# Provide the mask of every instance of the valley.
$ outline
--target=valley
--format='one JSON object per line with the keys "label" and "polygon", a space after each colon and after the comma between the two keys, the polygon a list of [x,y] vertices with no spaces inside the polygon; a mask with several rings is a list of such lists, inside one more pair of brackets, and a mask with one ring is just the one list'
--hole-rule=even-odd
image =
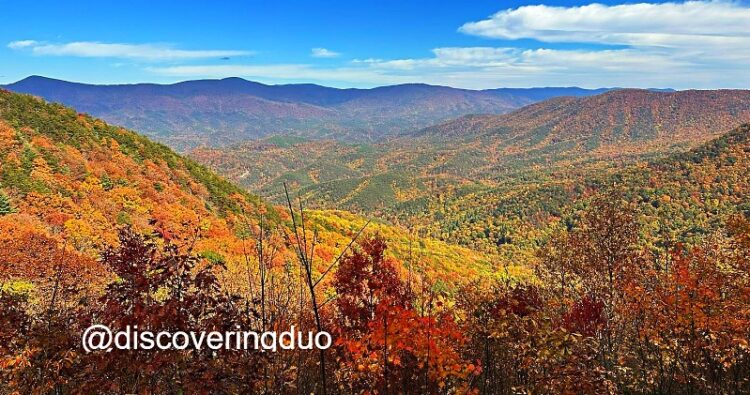
{"label": "valley", "polygon": [[537,231],[560,219],[573,196],[580,196],[625,169],[653,160],[693,149],[750,120],[750,94],[746,91],[710,91],[654,92],[642,90],[620,90],[583,98],[558,98],[531,105],[505,115],[468,116],[410,133],[400,135],[378,144],[349,144],[328,140],[308,140],[273,138],[216,149],[205,148],[194,150],[191,156],[260,195],[278,202],[282,183],[289,184],[316,207],[345,209],[378,216],[436,238],[490,251],[505,245],[507,229],[514,229],[516,241],[527,245],[534,242]]}

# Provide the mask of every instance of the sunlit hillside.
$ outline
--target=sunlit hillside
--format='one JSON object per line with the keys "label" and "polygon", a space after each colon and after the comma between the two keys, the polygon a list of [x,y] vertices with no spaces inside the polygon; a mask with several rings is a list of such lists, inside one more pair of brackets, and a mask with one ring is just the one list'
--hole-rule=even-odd
{"label": "sunlit hillside", "polygon": [[[0,93],[0,126],[2,133],[0,152],[1,196],[6,207],[1,220],[6,230],[51,239],[63,250],[93,259],[107,246],[117,242],[118,228],[128,226],[143,234],[156,233],[183,246],[189,245],[197,252],[226,261],[231,271],[239,269],[262,214],[268,228],[288,226],[289,214],[283,206],[272,206],[215,175],[204,167],[178,155],[166,147],[130,131],[114,126],[59,105],[47,104],[37,98],[5,92]],[[413,266],[427,272],[456,280],[462,277],[490,273],[495,263],[494,258],[434,241],[414,241],[412,251],[419,259],[413,258]],[[350,216],[339,222],[340,214],[318,211],[312,219],[325,230],[318,253],[329,259],[343,249],[345,241],[364,225],[363,218]],[[406,230],[373,223],[365,230],[383,234],[394,243],[391,252],[403,259],[408,255],[404,246],[411,239]],[[26,247],[19,241],[5,240],[21,252]]]}

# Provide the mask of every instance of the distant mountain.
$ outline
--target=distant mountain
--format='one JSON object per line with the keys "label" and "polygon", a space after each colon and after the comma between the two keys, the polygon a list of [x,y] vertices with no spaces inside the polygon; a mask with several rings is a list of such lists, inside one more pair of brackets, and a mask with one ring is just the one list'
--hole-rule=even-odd
{"label": "distant mountain", "polygon": [[385,136],[403,133],[469,114],[501,114],[538,101],[561,95],[582,96],[596,94],[604,90],[569,88],[496,89],[482,91],[418,84],[409,84],[363,89],[338,89],[311,84],[267,85],[238,78],[190,81],[173,84],[93,85],[68,82],[37,76],[33,76],[4,87],[12,91],[31,94],[76,108],[80,112],[92,114],[113,123],[140,130],[179,149],[186,149],[200,145],[217,146],[277,134],[285,134],[316,138],[328,138],[350,142],[373,142]]}
{"label": "distant mountain", "polygon": [[543,88],[502,88],[483,90],[499,97],[521,97],[525,98],[531,102],[543,101],[551,98],[564,96],[579,97],[590,96],[607,92],[616,88],[587,89],[576,87],[547,87]]}
{"label": "distant mountain", "polygon": [[568,97],[555,98],[528,106],[504,115],[467,116],[408,134],[406,139],[421,138],[440,140],[459,140],[472,141],[478,138],[495,139],[503,146],[513,150],[551,148],[561,145],[584,152],[595,150],[623,150],[625,145],[634,145],[634,150],[651,151],[654,145],[671,146],[685,142],[702,142],[716,135],[750,119],[750,90],[695,90],[675,92],[658,92],[646,90],[621,89],[594,96],[578,98]]}
{"label": "distant mountain", "polygon": [[[614,168],[640,159],[689,150],[743,123],[750,122],[750,91],[734,90],[659,92],[644,90],[616,90],[591,97],[561,97],[530,105],[505,115],[472,115],[396,137],[375,145],[353,145],[332,141],[266,140],[217,149],[196,150],[192,154],[194,158],[263,196],[276,199],[281,182],[299,187],[304,194],[324,207],[346,208],[368,212],[375,210],[400,216],[426,206],[431,199],[448,194],[472,193],[489,188],[506,187],[512,190],[525,183],[535,183],[558,172],[583,171],[592,168]],[[435,209],[422,214],[434,215]]]}

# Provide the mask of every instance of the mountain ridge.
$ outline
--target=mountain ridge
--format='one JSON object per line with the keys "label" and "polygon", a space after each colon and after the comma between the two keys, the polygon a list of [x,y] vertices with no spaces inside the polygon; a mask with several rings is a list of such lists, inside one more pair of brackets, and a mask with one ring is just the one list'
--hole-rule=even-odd
{"label": "mountain ridge", "polygon": [[503,113],[546,98],[550,95],[567,94],[580,96],[601,93],[602,89],[590,90],[579,88],[552,88],[472,90],[425,84],[402,84],[365,89],[353,88],[339,89],[313,84],[268,85],[235,77],[216,80],[196,80],[163,85],[150,83],[137,84],[99,85],[77,83],[37,76],[33,76],[5,86],[8,90],[40,96],[47,100],[64,104],[114,123],[143,132],[182,151],[199,146],[219,146],[276,134],[295,135],[312,138],[329,138],[349,142],[370,142],[468,114],[494,114]]}
{"label": "mountain ridge", "polygon": [[[96,84],[70,81],[38,75],[31,75],[20,80],[0,86],[13,92],[15,88],[21,87],[28,89],[46,84],[56,84],[92,88],[118,88],[122,87],[157,88],[174,88],[174,92],[188,93],[194,87],[216,84],[226,88],[232,88],[236,91],[246,93],[255,93],[261,89],[276,89],[280,91],[296,87],[300,88],[317,89],[335,92],[349,93],[353,96],[369,92],[403,88],[432,88],[471,92],[500,93],[512,92],[525,93],[537,99],[542,100],[554,96],[574,96],[603,93],[610,90],[625,89],[620,87],[584,88],[573,86],[544,86],[521,88],[497,88],[477,89],[457,88],[446,85],[439,85],[423,83],[407,83],[378,86],[367,88],[339,88],[311,83],[267,84],[238,77],[229,77],[218,79],[208,79],[188,80],[171,83],[156,83],[146,82],[130,83]],[[655,88],[650,90],[664,90]]]}
{"label": "mountain ridge", "polygon": [[[649,138],[640,134],[638,122],[644,123],[640,129],[669,129],[688,124],[678,130],[686,134],[694,121],[702,124],[697,129],[710,127],[719,130],[729,130],[735,123],[728,121],[732,118],[747,119],[750,115],[750,90],[727,89],[719,90],[692,90],[665,92],[640,89],[618,89],[598,95],[578,98],[570,97],[559,97],[532,104],[503,115],[469,115],[399,136],[404,137],[469,137],[474,138],[511,129],[531,129],[543,127],[549,128],[551,133],[575,129],[567,135],[587,133],[584,129],[588,128],[590,132],[621,127],[631,129],[629,138]],[[713,125],[721,119],[725,120],[722,125]],[[704,106],[710,106],[714,111],[705,111]],[[620,133],[628,137],[626,131]]]}

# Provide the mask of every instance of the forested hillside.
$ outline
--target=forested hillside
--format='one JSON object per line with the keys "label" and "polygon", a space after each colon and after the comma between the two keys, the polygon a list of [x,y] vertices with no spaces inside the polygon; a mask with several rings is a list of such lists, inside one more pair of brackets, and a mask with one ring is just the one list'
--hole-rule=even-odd
{"label": "forested hillside", "polygon": [[[269,224],[283,224],[288,215],[283,206],[275,207],[235,186],[192,160],[183,158],[164,146],[135,133],[55,104],[47,104],[35,98],[3,91],[0,97],[0,119],[3,135],[0,157],[0,179],[7,223],[26,224],[32,230],[56,235],[80,253],[95,256],[104,246],[117,240],[117,226],[129,226],[141,233],[157,232],[166,237],[189,238],[186,233],[197,232],[194,248],[237,260],[240,248],[242,229],[257,223],[261,212]],[[315,215],[325,222],[332,243],[358,228],[335,222],[339,214],[321,212]],[[389,233],[401,243],[408,243],[409,235],[373,222],[369,230]],[[456,255],[458,261],[464,262],[469,254],[446,246],[432,250]]]}
{"label": "forested hillside", "polygon": [[663,158],[637,162],[617,168],[607,167],[590,167],[557,172],[527,182],[480,190],[440,202],[432,203],[426,212],[434,212],[438,221],[428,222],[426,234],[482,249],[514,251],[532,248],[560,222],[567,225],[573,224],[592,196],[615,190],[638,212],[642,228],[641,240],[646,244],[663,247],[680,243],[695,244],[716,231],[725,227],[727,217],[749,212],[750,181],[748,160],[750,127],[744,125],[719,138],[687,152],[674,154]]}
{"label": "forested hillside", "polygon": [[[403,299],[413,291],[442,305],[464,283],[478,277],[528,278],[530,270],[499,261],[495,255],[478,252],[412,234],[405,230],[344,212],[307,210],[304,202],[291,195],[289,207],[271,205],[224,180],[202,166],[140,135],[56,104],[49,104],[37,98],[0,90],[0,283],[0,320],[3,345],[0,349],[0,390],[27,392],[41,390],[124,388],[109,380],[109,371],[120,371],[125,382],[138,381],[136,367],[125,354],[109,359],[79,353],[80,335],[92,318],[117,326],[126,322],[155,327],[192,325],[204,329],[221,322],[259,329],[287,325],[315,325],[309,303],[319,307],[330,332],[338,333],[338,340],[354,342],[363,333],[337,329],[335,315],[340,306],[332,302],[343,285],[339,267],[365,270],[356,261],[363,258],[398,284]],[[296,386],[315,389],[316,381],[315,354],[298,351],[294,358],[270,361],[263,379],[254,367],[264,359],[256,355],[228,356],[229,365],[209,369],[216,382],[197,374],[182,387],[202,391],[208,388],[257,389],[271,381],[296,376]],[[461,363],[460,370],[430,374],[430,386],[472,374],[452,348],[425,356],[434,363]],[[164,367],[176,361],[157,351],[139,362]],[[182,309],[188,299],[223,311],[222,315],[203,310]],[[223,382],[219,379],[234,362],[249,370]],[[197,361],[206,357],[199,354],[178,356],[194,362],[197,369],[207,369]],[[452,320],[435,316],[422,322],[437,328],[437,320],[453,326]],[[446,343],[455,333],[441,330],[433,335]],[[403,315],[414,316],[416,307],[403,301]]]}
{"label": "forested hillside", "polygon": [[[750,92],[738,90],[663,92],[640,90],[617,90],[595,96],[579,98],[558,98],[531,105],[505,115],[491,116],[468,116],[374,145],[349,145],[338,142],[274,138],[241,144],[222,149],[200,149],[192,152],[192,157],[251,190],[273,200],[280,200],[279,185],[286,182],[320,207],[333,207],[380,215],[403,224],[424,229],[434,236],[464,243],[475,243],[485,236],[468,236],[486,231],[479,225],[493,217],[490,212],[497,205],[539,198],[538,204],[549,201],[549,212],[558,214],[560,189],[583,187],[572,185],[597,174],[613,171],[638,161],[686,151],[717,137],[741,123],[750,121]],[[265,161],[252,160],[260,154]],[[469,235],[454,236],[456,232]]]}

